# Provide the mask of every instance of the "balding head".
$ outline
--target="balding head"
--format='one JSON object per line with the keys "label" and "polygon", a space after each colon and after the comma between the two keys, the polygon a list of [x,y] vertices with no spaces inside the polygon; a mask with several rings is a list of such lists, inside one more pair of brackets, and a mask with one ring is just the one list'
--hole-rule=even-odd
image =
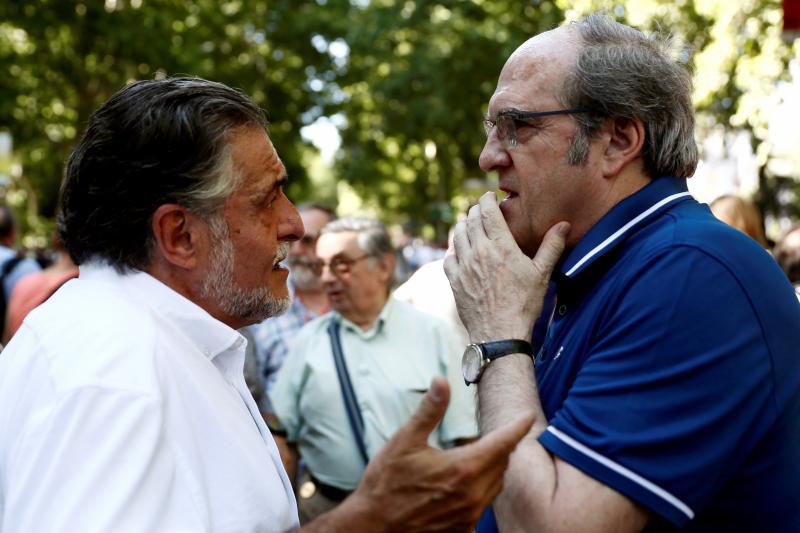
{"label": "balding head", "polygon": [[694,117],[691,96],[691,79],[686,69],[671,58],[669,41],[647,36],[635,29],[616,22],[602,15],[596,14],[566,26],[537,35],[521,45],[506,62],[498,85],[514,80],[529,80],[536,83],[537,89],[546,91],[558,100],[563,108],[588,109],[593,112],[574,116],[580,127],[570,159],[576,163],[584,162],[589,139],[596,135],[606,118],[640,119],[645,126],[646,136],[642,153],[646,170],[651,177],[665,176],[688,177],[695,172],[698,156],[694,135]]}

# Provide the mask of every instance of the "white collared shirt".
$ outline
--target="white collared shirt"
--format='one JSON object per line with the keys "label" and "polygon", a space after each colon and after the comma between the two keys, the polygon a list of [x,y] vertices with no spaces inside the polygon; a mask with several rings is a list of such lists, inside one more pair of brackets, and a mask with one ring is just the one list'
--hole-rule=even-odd
{"label": "white collared shirt", "polygon": [[111,267],[94,264],[80,267],[80,278],[70,281],[42,306],[34,310],[0,356],[0,532],[155,532],[168,531],[251,532],[284,531],[298,526],[295,499],[275,445],[242,378],[245,338],[145,272],[119,276]]}

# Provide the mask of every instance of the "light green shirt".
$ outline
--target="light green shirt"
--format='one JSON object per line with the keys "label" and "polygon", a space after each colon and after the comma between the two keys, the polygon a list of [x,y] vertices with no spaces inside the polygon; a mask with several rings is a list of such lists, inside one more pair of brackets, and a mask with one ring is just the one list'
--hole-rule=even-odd
{"label": "light green shirt", "polygon": [[366,443],[370,457],[375,455],[415,410],[434,376],[446,376],[451,387],[451,400],[443,421],[431,436],[430,445],[440,447],[461,438],[476,437],[477,431],[474,394],[465,386],[460,370],[460,358],[464,348],[442,320],[417,310],[410,305],[390,298],[373,328],[366,332],[334,311],[309,323],[302,328],[283,364],[270,397],[276,412],[288,434],[288,441],[296,443],[309,469],[321,482],[347,490],[355,489],[361,479],[365,468],[349,424],[341,393],[327,328],[333,318],[341,320],[340,336],[345,359],[364,421]]}

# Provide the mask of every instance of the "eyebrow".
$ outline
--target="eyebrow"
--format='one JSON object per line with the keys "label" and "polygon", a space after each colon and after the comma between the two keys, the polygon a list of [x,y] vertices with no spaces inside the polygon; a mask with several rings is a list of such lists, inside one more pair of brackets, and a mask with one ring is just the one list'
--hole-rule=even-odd
{"label": "eyebrow", "polygon": [[[529,112],[530,111],[522,110],[517,108],[511,107],[505,107],[498,110],[494,116],[495,118],[499,115],[503,114],[516,113],[520,114]],[[488,112],[484,116],[485,119],[490,120],[492,119],[492,117]]]}

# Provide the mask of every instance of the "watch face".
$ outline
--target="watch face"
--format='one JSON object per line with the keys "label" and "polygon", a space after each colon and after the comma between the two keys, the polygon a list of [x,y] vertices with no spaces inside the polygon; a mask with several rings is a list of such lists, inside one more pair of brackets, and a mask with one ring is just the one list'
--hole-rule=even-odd
{"label": "watch face", "polygon": [[462,357],[462,375],[467,383],[476,383],[480,376],[482,368],[482,356],[479,348],[471,344],[467,346]]}

